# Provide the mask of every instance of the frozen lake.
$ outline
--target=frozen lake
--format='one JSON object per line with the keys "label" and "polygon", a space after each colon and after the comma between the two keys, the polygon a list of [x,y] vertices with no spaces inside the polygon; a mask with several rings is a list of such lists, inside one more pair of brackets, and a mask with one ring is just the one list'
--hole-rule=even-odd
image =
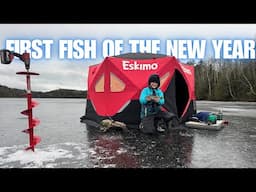
{"label": "frozen lake", "polygon": [[42,122],[35,129],[35,134],[40,136],[42,140],[35,148],[35,152],[23,150],[28,146],[28,135],[20,131],[27,129],[27,117],[19,113],[26,108],[26,98],[0,98],[0,168],[256,168],[256,103],[238,102],[223,102],[197,101],[197,111],[215,111],[222,109],[225,119],[229,122],[228,126],[219,131],[200,130],[184,128],[185,129],[174,129],[169,134],[151,136],[143,134],[135,130],[125,133],[118,131],[112,131],[103,133],[95,129],[89,129],[84,123],[80,123],[80,118],[85,112],[86,99],[33,99],[39,102],[39,105],[33,109],[33,116],[38,118]]}

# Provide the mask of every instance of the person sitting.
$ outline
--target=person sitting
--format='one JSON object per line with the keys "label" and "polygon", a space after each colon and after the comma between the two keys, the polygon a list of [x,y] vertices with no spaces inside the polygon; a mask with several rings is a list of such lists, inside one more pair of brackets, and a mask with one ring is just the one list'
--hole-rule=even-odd
{"label": "person sitting", "polygon": [[174,116],[171,112],[161,110],[161,106],[163,105],[165,101],[163,92],[162,91],[159,87],[160,87],[160,80],[159,75],[155,74],[153,74],[149,77],[148,82],[148,86],[146,87],[141,91],[139,100],[141,105],[141,111],[140,115],[141,119],[140,128],[142,131],[151,133],[154,132],[153,127],[154,129],[155,127],[158,132],[164,132],[168,127],[168,125],[170,121],[173,117]]}

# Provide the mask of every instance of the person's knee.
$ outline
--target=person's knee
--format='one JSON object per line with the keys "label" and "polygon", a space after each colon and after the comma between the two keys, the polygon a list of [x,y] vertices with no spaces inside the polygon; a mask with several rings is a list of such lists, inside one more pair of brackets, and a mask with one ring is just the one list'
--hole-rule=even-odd
{"label": "person's knee", "polygon": [[168,123],[168,127],[170,128],[179,126],[180,123],[178,117],[175,116],[171,118]]}
{"label": "person's knee", "polygon": [[173,118],[177,118],[175,114],[168,112],[167,111],[164,115],[164,119],[167,121],[169,121],[173,119]]}

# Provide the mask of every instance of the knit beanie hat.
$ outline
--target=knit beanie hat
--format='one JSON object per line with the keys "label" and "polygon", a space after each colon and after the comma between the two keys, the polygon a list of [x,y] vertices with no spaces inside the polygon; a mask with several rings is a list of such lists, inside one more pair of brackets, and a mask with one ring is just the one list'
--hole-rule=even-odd
{"label": "knit beanie hat", "polygon": [[160,85],[160,80],[159,75],[155,74],[153,74],[149,77],[148,81],[148,85],[150,85],[151,81],[152,82],[158,83],[158,88]]}

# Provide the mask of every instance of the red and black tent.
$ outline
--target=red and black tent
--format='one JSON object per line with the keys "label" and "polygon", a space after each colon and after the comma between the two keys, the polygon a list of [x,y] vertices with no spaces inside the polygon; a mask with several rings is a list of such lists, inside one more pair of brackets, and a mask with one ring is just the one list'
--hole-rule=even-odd
{"label": "red and black tent", "polygon": [[148,79],[151,74],[158,74],[160,77],[160,88],[164,93],[165,101],[164,108],[169,111],[177,115],[181,122],[186,121],[196,110],[195,99],[196,101],[195,92],[194,66],[180,63],[175,57],[158,54],[140,53],[130,53],[117,56],[106,57],[103,62],[89,67],[88,76],[88,88],[85,115],[81,117],[81,121],[86,123],[91,122],[98,123],[104,119],[110,118],[114,120],[123,122],[131,127],[139,125],[140,119],[140,109],[139,96],[142,89],[148,85]]}

